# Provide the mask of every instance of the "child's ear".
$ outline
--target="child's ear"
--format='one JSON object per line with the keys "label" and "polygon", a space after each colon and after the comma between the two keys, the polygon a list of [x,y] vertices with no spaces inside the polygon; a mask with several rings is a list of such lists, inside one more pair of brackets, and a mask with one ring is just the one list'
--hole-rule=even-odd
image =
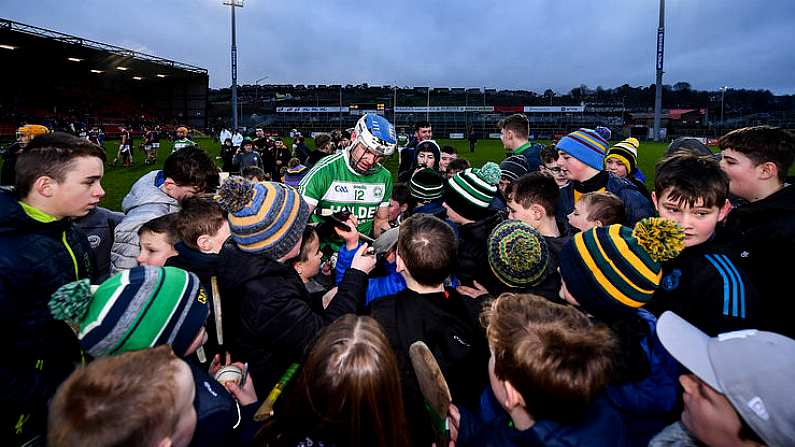
{"label": "child's ear", "polygon": [[170,447],[173,445],[171,440],[170,437],[168,437],[161,439],[157,444],[156,443],[157,447]]}
{"label": "child's ear", "polygon": [[400,273],[405,270],[405,265],[402,259],[398,253],[397,252],[395,253],[396,271],[398,273]]}
{"label": "child's ear", "polygon": [[45,175],[39,177],[35,180],[31,189],[35,191],[42,196],[49,198],[52,197],[55,192],[55,188],[57,187],[57,182],[51,177]]}
{"label": "child's ear", "polygon": [[407,203],[405,203],[400,205],[400,212],[402,213],[408,210],[409,204]]}
{"label": "child's ear", "polygon": [[722,207],[720,208],[719,213],[719,218],[718,220],[719,222],[724,220],[731,210],[732,208],[731,202],[727,199],[726,200]]}
{"label": "child's ear", "polygon": [[604,223],[602,221],[598,220],[595,221],[595,226],[601,228],[605,227]]}
{"label": "child's ear", "polygon": [[659,210],[656,193],[657,192],[653,191],[651,193],[651,197],[652,203],[656,211],[660,211]]}
{"label": "child's ear", "polygon": [[512,409],[518,407],[524,408],[526,406],[523,398],[519,392],[514,388],[510,381],[500,381],[503,385],[505,387],[507,404],[507,408]]}
{"label": "child's ear", "polygon": [[545,217],[546,217],[546,212],[543,206],[539,204],[535,203],[530,205],[530,209],[534,214],[537,218],[539,220]]}
{"label": "child's ear", "polygon": [[768,180],[772,178],[777,178],[778,174],[778,169],[775,163],[768,161],[769,162],[764,162],[757,166],[760,180]]}
{"label": "child's ear", "polygon": [[201,251],[208,251],[212,249],[212,241],[210,236],[205,234],[201,234],[197,239],[196,244],[200,250]]}

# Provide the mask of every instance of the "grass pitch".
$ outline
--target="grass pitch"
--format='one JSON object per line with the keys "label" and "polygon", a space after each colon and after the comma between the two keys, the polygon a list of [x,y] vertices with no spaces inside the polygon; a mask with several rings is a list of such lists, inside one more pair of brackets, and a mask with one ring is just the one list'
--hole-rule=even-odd
{"label": "grass pitch", "polygon": [[[105,173],[102,183],[106,193],[101,206],[114,210],[121,211],[121,202],[134,182],[146,173],[154,169],[161,169],[165,159],[171,152],[172,145],[170,141],[162,140],[157,163],[152,165],[144,165],[144,153],[140,147],[141,139],[134,139],[134,167],[130,168],[106,166]],[[469,152],[469,144],[467,140],[454,140],[442,139],[436,141],[441,145],[451,145],[457,148],[460,157],[468,159],[473,167],[479,167],[488,161],[499,162],[504,159],[505,152],[499,140],[482,140],[478,141],[475,152]],[[641,169],[647,177],[647,186],[652,190],[654,178],[654,165],[662,156],[667,146],[665,143],[642,142],[639,151],[639,164]],[[195,138],[195,142],[214,157],[218,156],[220,148],[220,143],[209,138]],[[105,141],[104,146],[108,156],[109,163],[114,159],[118,145],[118,140]],[[397,154],[393,156],[385,162],[385,166],[396,176],[397,164]],[[314,145],[313,141],[307,137],[307,142],[310,147]],[[292,143],[290,139],[286,137],[285,142],[289,147]]]}

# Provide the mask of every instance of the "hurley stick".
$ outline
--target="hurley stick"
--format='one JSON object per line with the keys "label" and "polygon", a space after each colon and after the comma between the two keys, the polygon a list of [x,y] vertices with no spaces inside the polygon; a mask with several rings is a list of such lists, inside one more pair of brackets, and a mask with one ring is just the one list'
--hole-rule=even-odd
{"label": "hurley stick", "polygon": [[211,279],[211,285],[213,297],[213,301],[215,322],[217,340],[219,347],[223,345],[222,312],[221,307],[221,297],[217,281],[217,277],[213,276]]}

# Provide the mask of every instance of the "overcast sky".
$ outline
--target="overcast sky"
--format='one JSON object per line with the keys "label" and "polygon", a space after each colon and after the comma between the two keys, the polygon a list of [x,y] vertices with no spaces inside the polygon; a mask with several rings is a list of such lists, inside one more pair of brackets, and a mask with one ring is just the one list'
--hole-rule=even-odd
{"label": "overcast sky", "polygon": [[[561,93],[581,84],[611,88],[627,83],[634,86],[654,84],[656,30],[658,25],[658,0],[413,0],[377,1],[332,0],[249,0],[237,12],[239,84],[251,83],[267,75],[265,83],[320,84],[356,84],[530,89],[540,93],[549,87]],[[768,89],[778,94],[795,94],[795,0],[667,0],[666,5],[665,84],[687,81],[695,88],[717,90],[722,84],[735,88]],[[84,37],[207,68],[212,88],[230,85],[230,13],[220,0],[0,0],[0,17]]]}

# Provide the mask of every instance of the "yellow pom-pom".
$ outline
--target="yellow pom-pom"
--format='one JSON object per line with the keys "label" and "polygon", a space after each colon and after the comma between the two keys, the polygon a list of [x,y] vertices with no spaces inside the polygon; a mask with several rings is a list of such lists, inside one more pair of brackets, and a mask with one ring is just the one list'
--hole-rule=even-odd
{"label": "yellow pom-pom", "polygon": [[657,217],[650,217],[642,220],[637,223],[632,231],[632,235],[655,262],[663,262],[675,258],[684,248],[684,230],[675,222],[671,220]]}

